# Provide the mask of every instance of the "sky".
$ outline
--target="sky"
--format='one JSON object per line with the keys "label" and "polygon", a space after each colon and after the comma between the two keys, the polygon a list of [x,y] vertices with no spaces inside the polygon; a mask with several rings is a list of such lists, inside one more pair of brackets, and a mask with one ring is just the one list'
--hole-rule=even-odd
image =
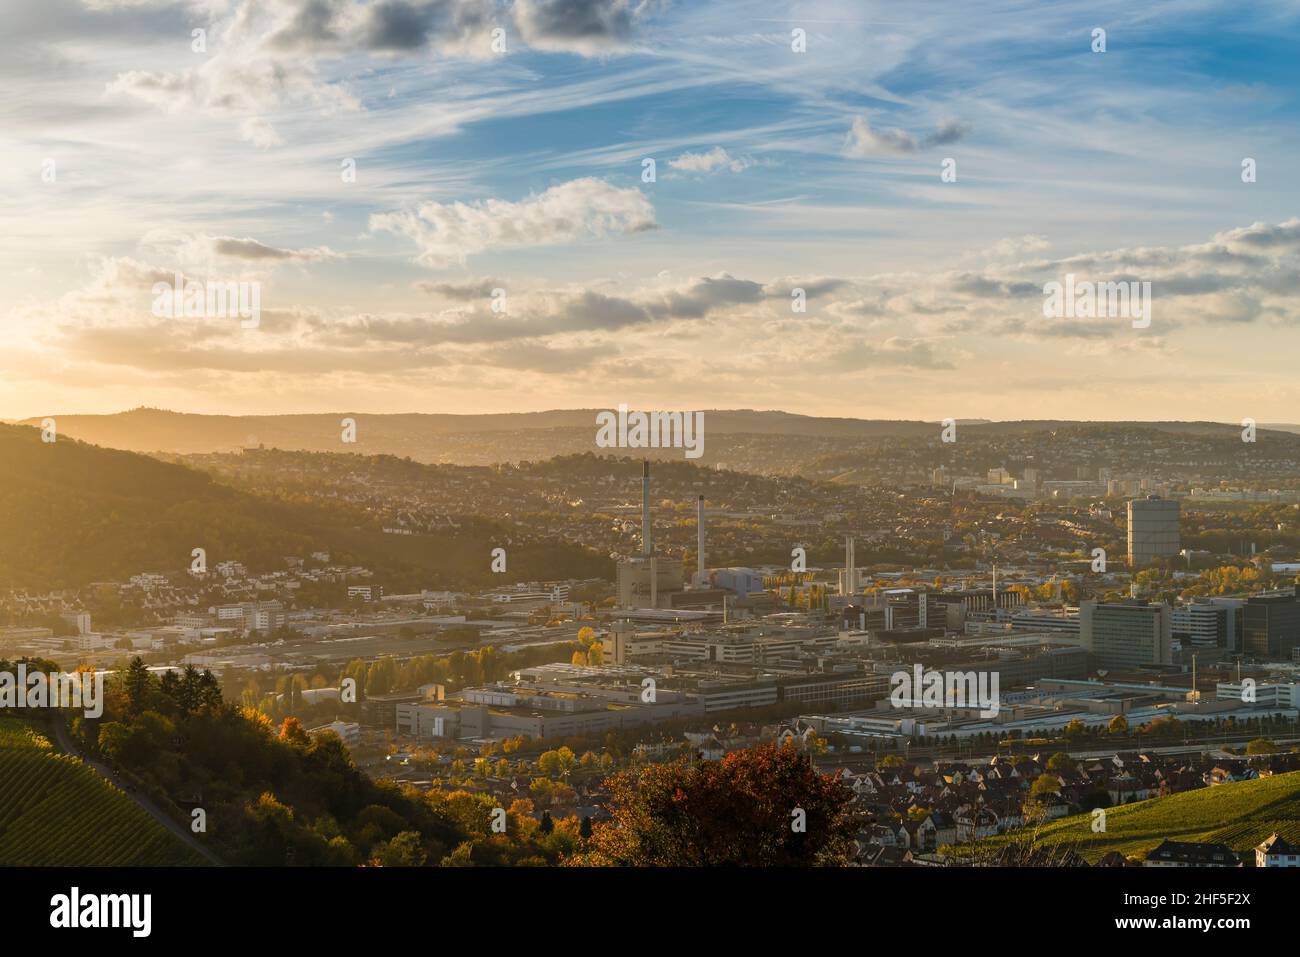
{"label": "sky", "polygon": [[[867,418],[1300,420],[1300,186],[1299,2],[1026,2],[644,0],[3,0],[0,12],[0,418],[111,412],[142,406],[206,413],[527,411],[562,408],[764,409]],[[1149,323],[1123,315],[1044,315],[1045,284],[1150,282]],[[241,283],[247,308],[167,309],[178,274],[182,285]]]}

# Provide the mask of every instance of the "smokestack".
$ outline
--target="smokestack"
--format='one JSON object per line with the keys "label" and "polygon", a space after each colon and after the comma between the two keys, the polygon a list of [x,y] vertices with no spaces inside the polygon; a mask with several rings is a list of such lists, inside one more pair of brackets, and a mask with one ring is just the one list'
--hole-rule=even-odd
{"label": "smokestack", "polygon": [[705,547],[704,508],[705,498],[701,493],[697,501],[697,583],[703,583],[705,576]]}
{"label": "smokestack", "polygon": [[850,536],[846,536],[845,553],[845,569],[840,592],[842,598],[854,593],[854,569],[855,565],[854,546],[854,539]]}
{"label": "smokestack", "polygon": [[643,555],[647,557],[651,555],[653,548],[650,513],[650,468],[648,459],[643,461],[642,496],[642,531]]}

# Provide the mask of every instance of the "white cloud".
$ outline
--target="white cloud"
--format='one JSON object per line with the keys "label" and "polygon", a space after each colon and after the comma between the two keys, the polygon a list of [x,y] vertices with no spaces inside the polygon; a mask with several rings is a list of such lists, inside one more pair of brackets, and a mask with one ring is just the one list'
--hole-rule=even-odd
{"label": "white cloud", "polygon": [[412,211],[377,214],[370,218],[370,230],[392,232],[412,240],[419,250],[417,262],[435,268],[465,262],[467,257],[489,249],[556,245],[584,239],[636,232],[656,228],[654,206],[637,188],[618,188],[597,178],[583,178],[553,187],[517,202],[494,199],[469,203],[425,202]]}
{"label": "white cloud", "polygon": [[723,147],[716,147],[705,153],[685,152],[669,162],[670,168],[686,173],[709,174],[725,168],[738,174],[754,164],[747,158],[733,158]]}
{"label": "white cloud", "polygon": [[913,152],[917,149],[917,140],[903,130],[895,128],[876,130],[872,128],[865,118],[859,116],[854,118],[845,147],[845,154],[855,159],[884,154],[903,154]]}
{"label": "white cloud", "polygon": [[268,121],[261,117],[248,117],[240,123],[240,137],[260,149],[264,149],[280,145],[284,142]]}
{"label": "white cloud", "polygon": [[1005,238],[991,245],[986,252],[991,258],[1004,259],[1016,257],[1027,253],[1040,252],[1048,248],[1050,244],[1043,236],[1035,234],[1026,234],[1019,237],[1011,237]]}

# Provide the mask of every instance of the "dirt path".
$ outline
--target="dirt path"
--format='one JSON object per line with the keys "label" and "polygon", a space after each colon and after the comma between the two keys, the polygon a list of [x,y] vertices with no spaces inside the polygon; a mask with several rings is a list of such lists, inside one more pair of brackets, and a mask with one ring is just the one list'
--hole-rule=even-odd
{"label": "dirt path", "polygon": [[85,764],[122,791],[159,823],[212,864],[223,867],[223,863],[213,851],[198,840],[193,834],[163,811],[132,785],[123,780],[111,768],[89,758],[76,746],[63,721],[56,715],[53,722],[54,733],[61,750],[78,758]]}

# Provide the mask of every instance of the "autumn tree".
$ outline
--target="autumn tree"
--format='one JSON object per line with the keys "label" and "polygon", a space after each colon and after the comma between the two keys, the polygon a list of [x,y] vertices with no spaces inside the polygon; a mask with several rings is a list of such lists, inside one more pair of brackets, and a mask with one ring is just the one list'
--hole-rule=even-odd
{"label": "autumn tree", "polygon": [[557,778],[565,776],[570,773],[577,764],[577,759],[573,751],[567,747],[562,746],[561,748],[544,752],[539,757],[537,763],[538,771],[550,778]]}
{"label": "autumn tree", "polygon": [[1037,800],[1048,794],[1059,794],[1061,789],[1060,780],[1054,774],[1046,773],[1036,778],[1030,790],[1030,799]]}
{"label": "autumn tree", "polygon": [[1076,763],[1075,759],[1065,752],[1055,752],[1048,760],[1046,766],[1047,770],[1056,773],[1071,772],[1076,768]]}
{"label": "autumn tree", "polygon": [[279,738],[288,743],[304,747],[310,745],[310,739],[297,717],[287,717],[282,721],[279,731]]}
{"label": "autumn tree", "polygon": [[421,836],[418,831],[403,831],[395,836],[389,841],[378,846],[375,851],[374,860],[378,865],[386,867],[421,867],[426,861],[428,856],[423,846]]}
{"label": "autumn tree", "polygon": [[611,820],[594,826],[589,852],[581,857],[583,863],[606,866],[784,866],[837,865],[846,863],[859,822],[850,808],[851,791],[831,776],[818,773],[807,756],[793,748],[770,745],[733,752],[719,761],[679,761],[619,773],[609,778]]}

